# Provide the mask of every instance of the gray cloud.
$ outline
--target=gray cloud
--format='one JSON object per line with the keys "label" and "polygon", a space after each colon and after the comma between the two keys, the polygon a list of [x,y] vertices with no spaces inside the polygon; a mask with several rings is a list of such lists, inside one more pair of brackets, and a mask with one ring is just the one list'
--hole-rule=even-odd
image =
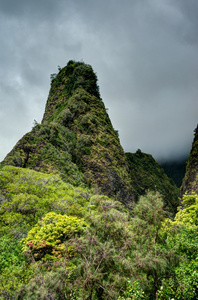
{"label": "gray cloud", "polygon": [[175,158],[188,154],[191,147],[194,129],[197,123],[198,97],[198,53],[197,48],[198,24],[198,6],[197,1],[171,0],[132,0],[113,0],[105,1],[83,0],[58,0],[37,0],[33,1],[25,0],[0,0],[0,15],[1,37],[0,60],[1,65],[0,74],[0,161],[6,155],[21,136],[31,129],[34,120],[41,121],[50,86],[50,74],[56,72],[59,64],[62,68],[70,59],[81,60],[92,65],[98,76],[101,95],[105,104],[109,109],[109,114],[115,129],[119,130],[121,142],[126,151],[134,152],[139,148],[145,152],[151,153],[156,159]]}

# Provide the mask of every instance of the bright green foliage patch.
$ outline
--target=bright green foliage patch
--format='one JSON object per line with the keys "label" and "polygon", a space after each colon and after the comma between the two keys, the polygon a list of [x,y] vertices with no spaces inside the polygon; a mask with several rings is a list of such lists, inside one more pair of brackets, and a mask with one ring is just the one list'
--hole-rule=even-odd
{"label": "bright green foliage patch", "polygon": [[172,273],[167,279],[165,278],[162,283],[161,289],[159,292],[159,299],[168,299],[169,296],[175,299],[185,299],[183,300],[192,299],[197,299],[198,289],[198,233],[198,196],[194,194],[195,195],[184,195],[182,203],[183,207],[180,207],[178,212],[175,217],[174,221],[167,219],[164,221],[162,229],[162,235],[168,242],[168,247],[173,248],[178,258],[174,268],[172,269]]}
{"label": "bright green foliage patch", "polygon": [[0,273],[2,273],[4,269],[6,269],[13,265],[16,266],[20,265],[20,263],[23,259],[24,261],[24,256],[22,252],[22,247],[20,243],[17,238],[12,238],[14,237],[9,235],[5,235],[0,238]]}
{"label": "bright green foliage patch", "polygon": [[29,231],[27,237],[21,241],[24,244],[23,251],[31,250],[31,253],[37,261],[42,258],[58,257],[61,257],[65,249],[64,242],[77,234],[79,234],[86,228],[86,224],[84,220],[80,218],[74,216],[70,216],[57,214],[52,211],[44,216],[41,221],[40,221]]}
{"label": "bright green foliage patch", "polygon": [[12,295],[14,295],[19,285],[24,284],[29,279],[31,272],[27,267],[25,261],[25,256],[22,250],[22,246],[18,238],[8,234],[3,234],[5,235],[0,237],[0,299],[11,299]]}
{"label": "bright green foliage patch", "polygon": [[[26,266],[26,259],[23,253],[22,247],[20,240],[26,236],[29,230],[36,225],[39,220],[49,212],[54,211],[64,225],[67,218],[64,219],[64,215],[68,214],[71,221],[73,221],[74,229],[71,225],[70,233],[76,230],[83,230],[84,227],[82,219],[89,206],[89,201],[91,197],[91,192],[84,189],[74,187],[61,181],[58,177],[37,172],[27,169],[5,166],[0,169],[0,260],[0,296],[5,297],[11,297],[16,291],[19,286],[29,280],[29,276],[35,273],[34,267]],[[63,228],[63,233],[66,231]],[[61,222],[59,224],[61,228]]]}
{"label": "bright green foliage patch", "polygon": [[88,206],[88,201],[91,196],[91,192],[80,188],[81,187],[76,188],[61,181],[58,177],[41,173],[26,169],[5,166],[0,170],[1,194],[1,205],[0,209],[1,219],[1,227],[0,232],[4,232],[8,230],[10,233],[23,235],[37,222],[47,213],[53,211],[62,214],[74,214],[81,217],[83,216],[86,209],[86,203]]}
{"label": "bright green foliage patch", "polygon": [[128,281],[127,288],[123,296],[118,298],[118,300],[127,300],[131,299],[135,300],[148,299],[148,298],[145,294],[142,288],[140,287],[139,280],[136,280],[132,282],[129,279]]}

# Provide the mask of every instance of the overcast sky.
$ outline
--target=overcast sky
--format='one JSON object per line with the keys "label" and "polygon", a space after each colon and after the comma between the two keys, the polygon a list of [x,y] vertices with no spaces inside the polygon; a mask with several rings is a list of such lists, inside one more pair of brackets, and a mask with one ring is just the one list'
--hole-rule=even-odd
{"label": "overcast sky", "polygon": [[138,149],[151,154],[158,160],[169,158],[177,158],[187,155],[191,148],[193,137],[193,132],[198,122],[198,0],[192,0],[55,0],[0,0],[0,124],[0,162],[19,139],[32,128],[34,120],[41,123],[50,86],[50,74],[58,72],[57,67],[64,67],[70,59],[83,61],[91,65],[97,74],[101,96],[108,110],[114,128],[119,131],[120,140],[125,151],[134,152]]}

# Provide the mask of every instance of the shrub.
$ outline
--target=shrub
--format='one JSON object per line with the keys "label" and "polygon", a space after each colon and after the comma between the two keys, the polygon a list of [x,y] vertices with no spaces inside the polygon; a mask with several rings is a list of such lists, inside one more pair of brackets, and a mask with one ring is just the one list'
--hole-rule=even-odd
{"label": "shrub", "polygon": [[64,243],[67,239],[69,239],[73,236],[83,231],[86,227],[86,223],[84,219],[71,216],[64,215],[53,213],[55,212],[50,212],[43,217],[42,220],[37,223],[28,233],[27,237],[22,240],[23,246],[24,244],[23,251],[31,250],[33,255],[36,260],[39,260],[43,258],[50,258],[61,257],[64,253],[65,248]]}

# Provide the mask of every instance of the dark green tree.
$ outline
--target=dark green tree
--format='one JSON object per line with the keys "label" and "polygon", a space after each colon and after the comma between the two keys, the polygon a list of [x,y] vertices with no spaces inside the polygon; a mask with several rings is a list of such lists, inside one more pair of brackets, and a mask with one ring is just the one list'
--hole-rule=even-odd
{"label": "dark green tree", "polygon": [[137,204],[134,206],[133,211],[134,216],[131,222],[132,223],[131,228],[133,233],[132,256],[132,262],[134,266],[134,278],[139,279],[142,286],[147,295],[150,295],[150,299],[155,299],[157,294],[158,287],[160,286],[161,278],[166,274],[168,267],[167,251],[165,246],[165,242],[161,239],[159,234],[162,222],[165,216],[165,213],[163,209],[163,203],[162,198],[159,193],[149,192],[146,196],[142,196]]}

